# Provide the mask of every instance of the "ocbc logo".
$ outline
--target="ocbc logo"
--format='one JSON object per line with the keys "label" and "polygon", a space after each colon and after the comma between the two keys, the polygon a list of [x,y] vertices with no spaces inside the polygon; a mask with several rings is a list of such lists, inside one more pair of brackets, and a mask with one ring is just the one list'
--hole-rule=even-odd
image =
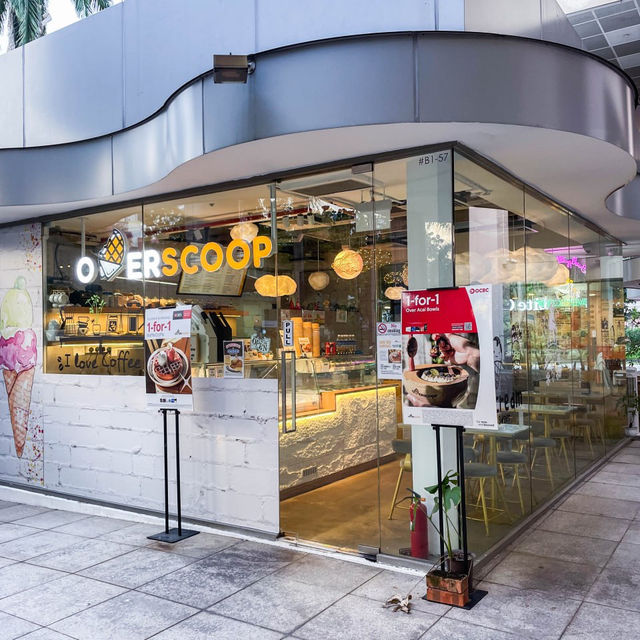
{"label": "ocbc logo", "polygon": [[485,287],[486,288],[471,288],[470,290],[470,294],[479,293],[486,293],[490,290],[489,289]]}

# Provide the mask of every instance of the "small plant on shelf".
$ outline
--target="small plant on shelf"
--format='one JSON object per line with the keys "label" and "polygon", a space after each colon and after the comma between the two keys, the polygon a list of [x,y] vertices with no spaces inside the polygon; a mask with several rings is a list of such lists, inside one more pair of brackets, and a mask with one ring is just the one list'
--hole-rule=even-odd
{"label": "small plant on shelf", "polygon": [[93,294],[87,301],[87,303],[90,309],[90,313],[96,314],[101,312],[105,304],[105,300],[101,296],[97,294]]}

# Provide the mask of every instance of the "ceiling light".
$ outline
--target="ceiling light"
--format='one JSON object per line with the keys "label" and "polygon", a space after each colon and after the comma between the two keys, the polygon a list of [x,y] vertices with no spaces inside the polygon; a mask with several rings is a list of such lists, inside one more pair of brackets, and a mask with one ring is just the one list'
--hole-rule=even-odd
{"label": "ceiling light", "polygon": [[398,286],[391,286],[385,290],[384,294],[388,299],[393,300],[400,300],[402,296],[402,292],[406,290],[404,287]]}
{"label": "ceiling light", "polygon": [[276,297],[293,295],[297,289],[297,283],[291,277],[284,275],[275,276],[271,275],[264,275],[257,279],[254,286],[259,295],[266,297]]}
{"label": "ceiling light", "polygon": [[609,4],[611,4],[611,0],[556,0],[566,14],[585,10]]}

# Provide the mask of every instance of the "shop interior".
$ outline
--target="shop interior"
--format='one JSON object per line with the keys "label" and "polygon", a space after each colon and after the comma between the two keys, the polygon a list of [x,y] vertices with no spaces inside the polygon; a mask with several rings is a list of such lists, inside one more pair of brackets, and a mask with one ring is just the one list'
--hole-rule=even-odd
{"label": "shop interior", "polygon": [[[402,381],[378,376],[376,358],[376,322],[400,322],[400,294],[408,287],[407,158],[282,180],[276,183],[141,205],[125,209],[60,220],[46,225],[45,372],[142,376],[144,308],[191,304],[195,306],[191,360],[194,376],[224,377],[223,340],[242,339],[245,345],[244,376],[279,380],[281,529],[286,537],[352,551],[365,544],[392,555],[410,555],[408,491],[424,492],[412,482],[420,454],[412,451],[411,430],[402,420]],[[453,154],[453,234],[432,230],[433,259],[455,263],[455,285],[491,284],[502,293],[503,322],[495,338],[494,364],[501,431],[465,433],[470,548],[477,554],[484,553],[513,527],[621,438],[624,427],[617,399],[619,371],[624,361],[620,246],[561,209],[461,154]],[[277,243],[277,249],[257,266],[252,262],[235,269],[225,259],[216,271],[178,269],[172,276],[145,264],[144,254],[163,255],[164,250],[197,247],[182,266],[198,266],[202,249],[214,243],[225,249],[238,238],[251,245],[256,238]],[[282,321],[292,321],[293,346],[285,346]],[[123,263],[114,275],[100,270],[104,258],[110,264]],[[232,253],[242,265],[242,248]],[[88,257],[95,267],[77,264]]]}

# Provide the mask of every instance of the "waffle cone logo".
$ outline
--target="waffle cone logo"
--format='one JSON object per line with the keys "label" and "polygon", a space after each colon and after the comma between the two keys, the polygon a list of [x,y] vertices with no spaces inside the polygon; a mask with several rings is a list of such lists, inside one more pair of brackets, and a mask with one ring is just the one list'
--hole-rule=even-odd
{"label": "waffle cone logo", "polygon": [[113,279],[125,267],[126,251],[126,243],[123,235],[119,230],[114,228],[106,243],[100,250],[98,254],[100,275],[102,279],[109,281]]}

